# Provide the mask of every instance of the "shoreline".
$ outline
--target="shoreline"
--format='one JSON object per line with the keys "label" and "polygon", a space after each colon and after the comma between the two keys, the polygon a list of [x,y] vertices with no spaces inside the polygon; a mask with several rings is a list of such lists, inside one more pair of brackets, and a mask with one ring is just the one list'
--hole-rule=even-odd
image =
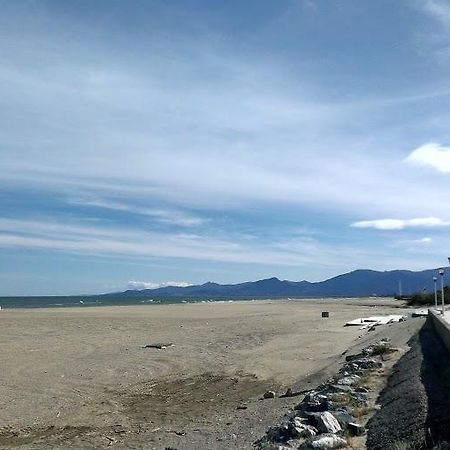
{"label": "shoreline", "polygon": [[[349,301],[368,302],[372,304],[381,305],[384,300],[390,305],[395,298],[391,296],[379,297],[351,297],[347,296],[337,297],[287,297],[283,296],[279,297],[218,297],[214,298],[168,297],[135,300],[127,298],[114,298],[110,300],[96,301],[84,301],[90,297],[88,296],[29,296],[27,297],[0,297],[0,304],[1,310],[22,309],[32,310],[37,309],[83,308],[104,307],[109,307],[118,306],[122,307],[131,306],[155,306],[195,304],[204,304],[208,303],[215,304],[232,303],[237,302],[241,303],[246,302],[250,303],[271,301],[282,302],[313,301],[317,302],[342,301]],[[37,302],[41,300],[67,299],[74,300],[69,303],[52,303],[46,302],[33,305],[27,304],[22,307],[21,301],[30,302]],[[396,300],[399,306],[403,307],[405,303],[400,300]]]}

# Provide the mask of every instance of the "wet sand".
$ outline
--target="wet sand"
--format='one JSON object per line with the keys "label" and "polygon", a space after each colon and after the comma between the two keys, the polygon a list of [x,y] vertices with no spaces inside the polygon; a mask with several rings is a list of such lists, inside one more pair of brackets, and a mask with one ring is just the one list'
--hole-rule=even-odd
{"label": "wet sand", "polygon": [[[366,331],[343,326],[346,321],[362,316],[403,312],[393,300],[354,299],[356,300],[270,301],[116,307],[103,307],[20,310],[4,310],[0,312],[0,340],[2,352],[0,378],[0,448],[102,448],[163,448],[172,445],[180,449],[209,448],[230,448],[230,442],[237,441],[233,448],[246,448],[270,422],[276,420],[285,405],[281,402],[270,404],[259,399],[267,388],[281,391],[301,380],[314,381],[314,377],[333,362]],[[172,342],[174,346],[159,350],[142,346],[161,342]],[[321,319],[323,310],[330,311],[330,319]],[[235,409],[245,402],[247,409]]]}

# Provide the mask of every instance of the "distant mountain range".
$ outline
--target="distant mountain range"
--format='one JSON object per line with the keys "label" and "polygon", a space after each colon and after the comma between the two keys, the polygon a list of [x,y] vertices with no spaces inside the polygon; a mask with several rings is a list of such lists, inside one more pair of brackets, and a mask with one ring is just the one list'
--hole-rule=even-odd
{"label": "distant mountain range", "polygon": [[[223,285],[211,282],[200,285],[196,285],[185,287],[168,286],[155,289],[129,290],[118,293],[105,294],[101,297],[123,297],[135,299],[154,297],[220,298],[259,297],[310,297],[333,296],[386,296],[398,294],[401,289],[404,295],[420,292],[425,289],[429,292],[434,292],[433,278],[436,274],[436,269],[417,272],[402,270],[385,271],[359,270],[337,276],[320,282],[294,281],[280,280],[276,277],[257,281]],[[450,280],[450,274],[446,274],[444,280],[447,285]]]}

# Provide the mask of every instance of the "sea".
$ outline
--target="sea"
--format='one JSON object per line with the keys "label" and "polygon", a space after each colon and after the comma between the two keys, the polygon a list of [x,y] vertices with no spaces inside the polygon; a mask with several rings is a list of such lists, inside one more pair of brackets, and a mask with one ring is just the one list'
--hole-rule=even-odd
{"label": "sea", "polygon": [[[205,298],[183,297],[171,297],[139,298],[119,296],[116,297],[109,294],[104,296],[100,295],[92,296],[38,296],[16,297],[0,297],[0,305],[1,309],[24,308],[48,308],[110,306],[145,305],[192,303],[206,303],[215,302],[223,303],[227,302],[257,300],[255,298],[245,297],[234,298],[232,299],[223,297]],[[258,300],[262,300],[269,299],[269,297],[258,297]]]}

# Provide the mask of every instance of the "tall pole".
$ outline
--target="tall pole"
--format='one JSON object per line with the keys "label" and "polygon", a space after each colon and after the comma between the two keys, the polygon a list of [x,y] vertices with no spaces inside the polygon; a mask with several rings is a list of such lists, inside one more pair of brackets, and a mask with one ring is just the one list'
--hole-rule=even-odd
{"label": "tall pole", "polygon": [[441,277],[441,290],[442,308],[442,314],[444,317],[445,308],[444,287],[444,269],[442,268],[440,269],[439,270],[439,274]]}
{"label": "tall pole", "polygon": [[438,305],[437,288],[437,277],[433,277],[434,285],[434,290],[435,302],[435,306],[436,312],[438,309]]}

